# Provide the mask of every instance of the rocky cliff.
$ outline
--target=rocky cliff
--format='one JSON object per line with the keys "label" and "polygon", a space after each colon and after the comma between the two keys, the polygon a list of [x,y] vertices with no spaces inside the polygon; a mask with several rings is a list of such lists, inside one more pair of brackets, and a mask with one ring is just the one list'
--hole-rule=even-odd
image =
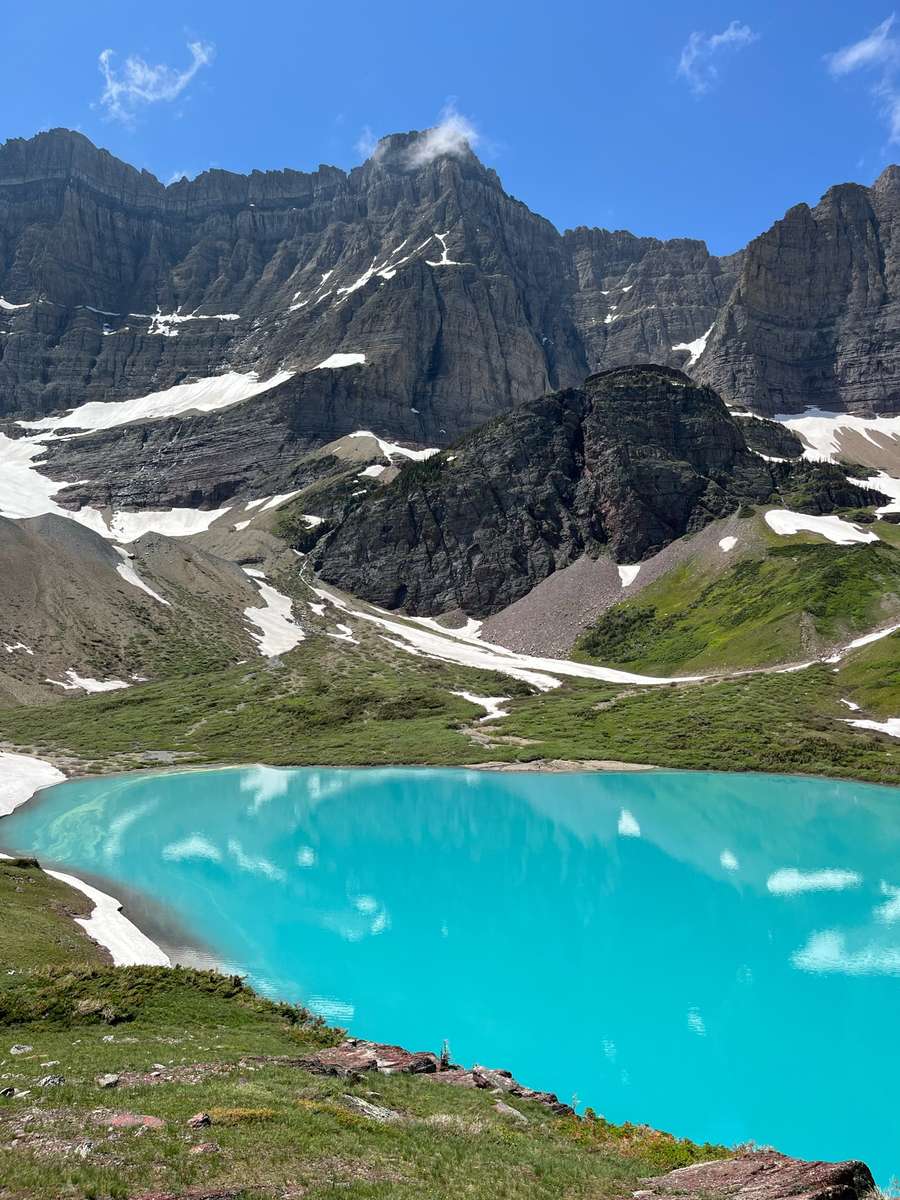
{"label": "rocky cliff", "polygon": [[472,616],[487,616],[523,596],[541,580],[585,555],[595,557],[605,549],[618,563],[633,564],[744,504],[803,493],[814,497],[816,509],[872,502],[874,494],[849,483],[834,467],[808,463],[771,463],[747,446],[742,426],[712,389],[694,384],[685,374],[667,367],[647,366],[613,370],[590,377],[581,389],[565,389],[518,407],[482,427],[446,452],[404,468],[392,484],[361,502],[316,548],[315,564],[323,579],[387,608],[403,607],[411,613],[436,614],[459,607]]}
{"label": "rocky cliff", "polygon": [[731,400],[770,414],[802,411],[808,405],[835,410],[849,409],[868,414],[900,411],[900,168],[889,166],[870,189],[850,183],[830,189],[815,209],[801,203],[746,248],[735,287],[719,314],[696,373]]}
{"label": "rocky cliff", "polygon": [[417,133],[389,136],[366,163],[348,173],[333,167],[235,174],[217,170],[166,186],[69,131],[55,130],[0,146],[0,414],[31,418],[93,401],[124,400],[229,371],[293,375],[253,408],[105,430],[47,453],[53,477],[90,480],[83,497],[130,495],[134,505],[204,502],[290,475],[291,458],[359,428],[421,445],[444,446],[506,409],[550,391],[577,386],[590,371],[643,362],[679,367],[715,388],[725,399],[770,414],[811,404],[888,412],[900,409],[895,348],[900,321],[894,230],[900,199],[900,171],[891,167],[871,189],[846,184],[831,190],[815,210],[800,205],[741,253],[716,259],[701,241],[656,239],[583,227],[564,233],[505,193],[497,176],[468,151],[419,162]]}

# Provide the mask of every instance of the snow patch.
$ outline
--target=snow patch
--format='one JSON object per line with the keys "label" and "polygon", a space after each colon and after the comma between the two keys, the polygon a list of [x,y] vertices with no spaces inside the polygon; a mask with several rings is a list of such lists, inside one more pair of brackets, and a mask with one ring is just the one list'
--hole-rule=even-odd
{"label": "snow patch", "polygon": [[95,907],[88,918],[73,918],[88,934],[91,938],[109,951],[116,966],[150,965],[170,966],[170,960],[159,947],[142,933],[122,912],[121,903],[113,897],[71,875],[53,870],[45,870],[46,874],[81,892],[91,900]]}
{"label": "snow patch", "polygon": [[852,414],[829,411],[812,406],[806,409],[803,414],[777,414],[774,419],[793,431],[807,444],[803,457],[815,461],[835,461],[839,452],[838,441],[841,430],[856,431],[874,445],[880,445],[873,435],[879,434],[887,438],[900,438],[900,416],[865,418]]}
{"label": "snow patch", "polygon": [[641,564],[634,564],[632,565],[618,565],[617,568],[622,587],[625,588],[629,587],[637,577],[641,568]]}
{"label": "snow patch", "polygon": [[268,511],[279,507],[300,494],[301,489],[297,489],[287,493],[276,495],[262,502],[261,512]]}
{"label": "snow patch", "polygon": [[328,602],[349,615],[376,625],[385,631],[385,640],[406,652],[500,673],[521,679],[544,691],[560,686],[560,676],[595,679],[607,682],[644,684],[649,686],[700,680],[704,676],[666,677],[643,676],[610,668],[560,659],[544,658],[516,653],[498,645],[482,641],[475,636],[471,627],[478,627],[478,622],[470,622],[464,629],[454,630],[441,627],[431,619],[421,618],[409,623],[393,619],[389,616],[351,608],[348,603],[324,589],[308,585],[320,600]]}
{"label": "snow patch", "polygon": [[135,541],[145,533],[154,532],[171,537],[182,537],[206,531],[214,522],[229,513],[230,507],[214,510],[205,510],[182,508],[158,511],[126,512],[115,512],[108,530],[101,530],[105,536],[110,536],[117,541],[127,543]]}
{"label": "snow patch", "polygon": [[42,430],[74,429],[88,431],[106,429],[137,421],[159,420],[191,412],[207,412],[219,410],[252,398],[276,387],[293,377],[294,372],[282,370],[267,380],[260,381],[256,372],[243,373],[229,372],[178,385],[134,399],[116,402],[91,401],[75,408],[65,416],[17,422],[23,428]]}
{"label": "snow patch", "polygon": [[770,510],[765,513],[765,521],[776,534],[786,536],[805,531],[820,534],[835,544],[846,545],[857,543],[871,543],[879,540],[876,534],[868,530],[863,530],[835,515],[817,516],[784,510]]}
{"label": "snow patch", "polygon": [[18,651],[21,651],[31,656],[34,656],[34,651],[22,642],[18,642],[9,644],[3,642],[3,647],[7,653],[14,653]]}
{"label": "snow patch", "polygon": [[376,441],[382,453],[389,459],[394,455],[405,457],[415,461],[423,461],[440,452],[440,448],[430,448],[419,450],[410,449],[388,441],[379,437],[370,431],[354,431],[348,436],[356,438],[368,437]]}
{"label": "snow patch", "polygon": [[171,603],[152,589],[140,578],[131,562],[133,556],[124,547],[116,546],[114,548],[124,561],[116,567],[117,573],[129,584],[143,591],[164,606],[171,607]]}
{"label": "snow patch", "polygon": [[48,762],[34,757],[0,751],[0,816],[10,815],[17,807],[26,802],[38,791],[65,781],[65,775],[57,768]]}
{"label": "snow patch", "polygon": [[116,680],[101,681],[88,677],[81,677],[74,670],[70,669],[65,672],[66,681],[59,681],[48,678],[44,681],[65,690],[81,690],[92,693],[100,693],[123,689],[130,686],[127,682]]}
{"label": "snow patch", "polygon": [[502,706],[509,701],[510,697],[490,697],[477,695],[463,690],[450,692],[454,695],[464,699],[470,703],[485,710],[485,715],[479,718],[479,723],[508,716],[508,710]]}
{"label": "snow patch", "polygon": [[372,464],[358,474],[358,478],[369,477],[376,478],[382,474],[387,469],[385,465],[381,464]]}
{"label": "snow patch", "polygon": [[292,615],[293,601],[266,583],[264,574],[251,568],[244,568],[245,573],[255,581],[265,605],[261,608],[247,607],[243,613],[259,632],[251,631],[251,635],[257,642],[260,654],[266,657],[271,657],[293,650],[305,637],[305,633],[294,621]]}
{"label": "snow patch", "polygon": [[448,266],[455,266],[468,265],[462,262],[450,259],[446,243],[450,233],[449,229],[446,233],[435,233],[434,237],[441,243],[442,254],[440,259],[436,261],[426,260],[427,265],[433,268]]}
{"label": "snow patch", "polygon": [[859,711],[860,707],[859,705],[849,700],[841,698],[838,702],[843,705],[852,711]]}
{"label": "snow patch", "polygon": [[11,312],[21,310],[31,306],[29,301],[21,304],[15,304],[6,300],[1,294],[0,297],[0,309]]}
{"label": "snow patch", "polygon": [[338,352],[332,354],[327,358],[317,365],[314,369],[337,369],[354,365],[361,365],[366,363],[366,357],[365,353],[344,353]]}
{"label": "snow patch", "polygon": [[900,718],[889,718],[882,722],[872,720],[860,719],[843,719],[845,723],[858,728],[870,730],[883,733],[892,737],[900,738]]}
{"label": "snow patch", "polygon": [[718,544],[721,550],[726,553],[730,552],[734,548],[737,543],[737,537],[733,536],[728,536],[719,540]]}
{"label": "snow patch", "polygon": [[188,314],[182,314],[180,305],[174,313],[164,314],[158,306],[155,314],[129,313],[128,316],[144,319],[149,319],[150,323],[147,333],[151,335],[170,337],[178,337],[177,325],[187,322],[199,320],[235,321],[240,319],[240,314],[212,314],[202,315],[195,312]]}
{"label": "snow patch", "polygon": [[696,363],[705,351],[708,339],[712,332],[714,327],[714,322],[706,332],[692,342],[676,344],[672,346],[672,351],[688,351],[690,355],[685,366],[692,367]]}

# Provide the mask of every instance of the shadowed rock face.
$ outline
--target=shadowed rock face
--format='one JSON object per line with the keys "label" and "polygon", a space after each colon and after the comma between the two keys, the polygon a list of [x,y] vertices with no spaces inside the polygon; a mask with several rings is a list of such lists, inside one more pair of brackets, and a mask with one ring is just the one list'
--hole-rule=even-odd
{"label": "shadowed rock face", "polygon": [[[536,583],[585,554],[596,557],[605,547],[617,563],[636,563],[678,538],[732,512],[743,502],[760,503],[791,489],[794,471],[802,472],[805,489],[827,469],[816,464],[771,464],[748,448],[739,423],[712,389],[696,385],[683,373],[663,367],[623,368],[590,377],[581,389],[567,389],[520,406],[476,431],[446,453],[407,467],[384,491],[365,500],[319,545],[314,560],[323,579],[387,608],[403,607],[415,614],[436,614],[458,607],[473,616],[487,616],[526,594]],[[842,491],[840,503],[870,503],[872,494],[848,484],[852,497]],[[821,512],[828,508],[828,478],[815,496]]]}

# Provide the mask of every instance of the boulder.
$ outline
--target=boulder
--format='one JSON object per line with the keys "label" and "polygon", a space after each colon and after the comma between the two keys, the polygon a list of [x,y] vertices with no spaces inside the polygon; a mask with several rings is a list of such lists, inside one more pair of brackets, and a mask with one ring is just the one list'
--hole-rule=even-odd
{"label": "boulder", "polygon": [[730,1200],[854,1200],[874,1195],[876,1190],[871,1172],[863,1163],[855,1160],[833,1163],[793,1159],[771,1150],[763,1150],[677,1169],[667,1174],[642,1181],[641,1195],[664,1200],[703,1200],[710,1196]]}

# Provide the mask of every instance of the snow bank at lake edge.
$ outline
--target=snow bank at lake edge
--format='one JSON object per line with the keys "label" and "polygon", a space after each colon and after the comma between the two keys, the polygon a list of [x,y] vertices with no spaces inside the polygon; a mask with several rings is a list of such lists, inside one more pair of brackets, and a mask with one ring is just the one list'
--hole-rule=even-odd
{"label": "snow bank at lake edge", "polygon": [[[73,876],[45,868],[44,873],[83,893],[94,903],[94,909],[88,918],[74,918],[94,941],[109,951],[115,965],[171,965],[168,956],[124,915],[119,901]],[[0,817],[7,816],[41,790],[66,781],[64,773],[50,763],[34,757],[0,751]],[[8,855],[0,853],[0,858],[10,859]]]}

